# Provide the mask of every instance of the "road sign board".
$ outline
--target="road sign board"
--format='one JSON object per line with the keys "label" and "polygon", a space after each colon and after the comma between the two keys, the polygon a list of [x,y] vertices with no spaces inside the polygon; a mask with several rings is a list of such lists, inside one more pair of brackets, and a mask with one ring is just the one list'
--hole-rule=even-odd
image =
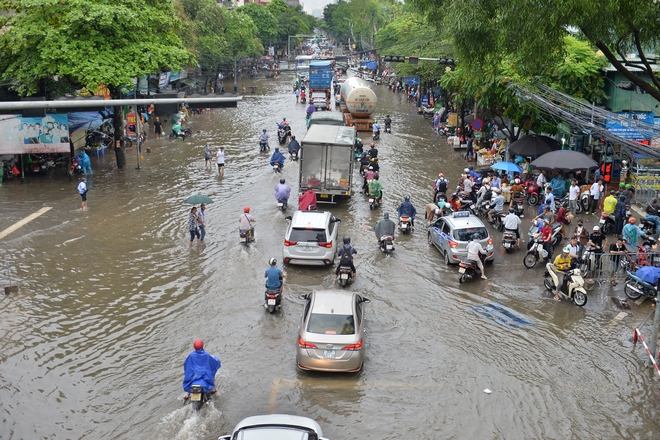
{"label": "road sign board", "polygon": [[475,130],[481,130],[481,129],[483,126],[483,122],[481,119],[477,118],[473,120],[472,124],[472,128]]}

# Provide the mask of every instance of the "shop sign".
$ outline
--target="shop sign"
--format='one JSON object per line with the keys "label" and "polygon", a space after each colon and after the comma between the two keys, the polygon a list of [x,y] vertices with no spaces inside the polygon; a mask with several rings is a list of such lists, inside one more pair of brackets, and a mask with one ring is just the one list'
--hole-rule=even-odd
{"label": "shop sign", "polygon": [[559,133],[562,133],[566,135],[570,136],[571,132],[571,128],[569,124],[565,122],[562,122],[557,125],[557,129]]}
{"label": "shop sign", "polygon": [[419,83],[419,76],[409,76],[405,78],[405,83],[408,85],[418,85]]}
{"label": "shop sign", "polygon": [[644,130],[637,126],[636,121],[650,125],[654,124],[654,112],[623,112],[617,114],[623,117],[630,120],[630,122],[623,120],[607,120],[604,127],[613,134],[625,139],[638,140],[643,140],[651,137],[652,133]]}
{"label": "shop sign", "polygon": [[24,117],[20,115],[0,115],[0,130],[3,134],[0,144],[0,155],[11,154],[23,154],[66,153],[70,152],[68,121],[68,114],[49,114],[44,117]]}
{"label": "shop sign", "polygon": [[170,75],[170,72],[163,72],[160,74],[159,83],[159,89],[162,90],[166,88],[168,84]]}
{"label": "shop sign", "polygon": [[449,113],[448,116],[448,125],[451,126],[456,127],[458,124],[458,114],[456,113]]}
{"label": "shop sign", "polygon": [[660,176],[637,176],[634,174],[630,174],[631,184],[636,188],[643,190],[660,190]]}

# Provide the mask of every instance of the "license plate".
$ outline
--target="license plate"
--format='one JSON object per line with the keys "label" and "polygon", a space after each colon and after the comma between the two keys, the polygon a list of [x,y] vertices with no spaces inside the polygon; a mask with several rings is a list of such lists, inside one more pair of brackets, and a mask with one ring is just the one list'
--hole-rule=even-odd
{"label": "license plate", "polygon": [[369,203],[373,203],[374,201],[373,197],[372,199],[371,197],[369,200]]}
{"label": "license plate", "polygon": [[267,302],[268,305],[274,305],[276,304],[276,300],[274,299],[268,299]]}
{"label": "license plate", "polygon": [[476,205],[472,204],[474,205],[470,205],[470,209],[475,209],[476,207]]}
{"label": "license plate", "polygon": [[335,358],[336,356],[336,351],[334,350],[324,350],[324,358]]}
{"label": "license plate", "polygon": [[403,223],[401,226],[402,229],[405,229],[409,226],[405,223]]}
{"label": "license plate", "polygon": [[509,247],[510,249],[510,244],[509,243],[505,243],[504,246],[504,247],[508,249]]}
{"label": "license plate", "polygon": [[520,205],[519,203],[518,208],[520,210],[524,209],[523,208],[523,205]]}
{"label": "license plate", "polygon": [[201,401],[201,394],[191,394],[191,401]]}
{"label": "license plate", "polygon": [[347,280],[348,278],[348,274],[344,273],[341,274],[341,279]]}
{"label": "license plate", "polygon": [[627,210],[629,211],[626,211],[626,215],[629,217],[631,215],[631,211]]}
{"label": "license plate", "polygon": [[394,247],[393,246],[388,244],[387,246],[386,244],[386,249],[389,250],[390,250]]}
{"label": "license plate", "polygon": [[462,267],[460,268],[459,269],[459,273],[465,273],[466,269]]}
{"label": "license plate", "polygon": [[247,240],[246,237],[241,237],[240,240],[240,242],[244,243]]}
{"label": "license plate", "polygon": [[283,205],[284,204],[280,202],[276,205],[279,207],[282,207]]}
{"label": "license plate", "polygon": [[320,194],[320,198],[327,198],[330,196],[327,194]]}

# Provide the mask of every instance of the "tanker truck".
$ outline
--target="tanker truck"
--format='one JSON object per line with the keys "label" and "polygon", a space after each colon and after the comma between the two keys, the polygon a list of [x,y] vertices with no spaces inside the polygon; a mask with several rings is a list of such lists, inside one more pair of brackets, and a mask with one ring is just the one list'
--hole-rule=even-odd
{"label": "tanker truck", "polygon": [[341,109],[344,114],[346,125],[355,127],[359,131],[371,131],[374,120],[370,116],[376,108],[377,104],[377,98],[375,93],[369,86],[367,82],[359,78],[353,77],[346,80],[341,87]]}

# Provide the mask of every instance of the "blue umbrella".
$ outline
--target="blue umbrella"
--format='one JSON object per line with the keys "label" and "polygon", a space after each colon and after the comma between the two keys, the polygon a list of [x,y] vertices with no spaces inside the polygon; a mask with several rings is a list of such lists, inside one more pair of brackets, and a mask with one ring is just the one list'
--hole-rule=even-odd
{"label": "blue umbrella", "polygon": [[515,172],[522,173],[522,168],[516,164],[515,163],[507,162],[499,162],[492,165],[491,166],[492,169],[501,170],[503,170],[507,172],[507,173],[511,173]]}

